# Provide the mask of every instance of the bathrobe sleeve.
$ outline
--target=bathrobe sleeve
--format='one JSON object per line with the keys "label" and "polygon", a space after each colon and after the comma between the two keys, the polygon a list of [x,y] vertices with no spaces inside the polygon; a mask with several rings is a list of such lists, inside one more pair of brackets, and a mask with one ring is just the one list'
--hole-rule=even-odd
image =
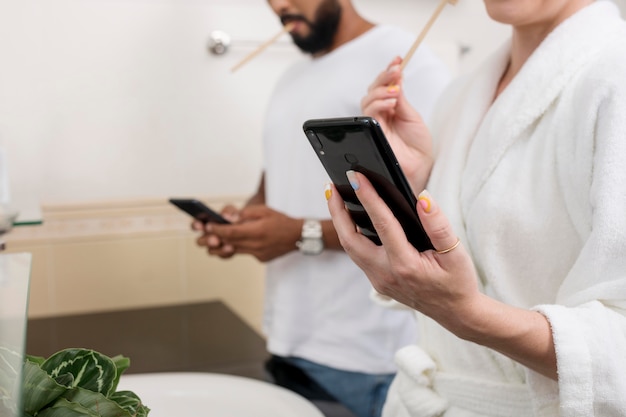
{"label": "bathrobe sleeve", "polygon": [[582,170],[586,178],[562,178],[563,184],[574,181],[588,183],[587,193],[575,193],[569,207],[571,219],[580,220],[578,228],[583,246],[579,256],[560,288],[555,305],[540,305],[535,308],[547,317],[552,328],[557,358],[559,386],[530,371],[528,376],[539,409],[551,402],[558,396],[561,416],[626,416],[626,76],[625,59],[612,58],[595,66],[600,69],[584,78],[590,80],[579,88],[580,103],[574,103],[573,109],[586,109],[585,113],[573,111],[573,117],[585,118],[593,133],[588,169]]}

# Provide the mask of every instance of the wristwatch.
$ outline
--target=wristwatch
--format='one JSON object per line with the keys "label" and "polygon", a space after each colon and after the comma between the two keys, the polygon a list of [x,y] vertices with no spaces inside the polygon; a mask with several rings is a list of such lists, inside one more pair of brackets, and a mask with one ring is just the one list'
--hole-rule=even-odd
{"label": "wristwatch", "polygon": [[306,255],[318,255],[323,251],[324,247],[322,236],[322,226],[320,220],[309,219],[305,219],[302,227],[301,238],[296,244],[300,252]]}

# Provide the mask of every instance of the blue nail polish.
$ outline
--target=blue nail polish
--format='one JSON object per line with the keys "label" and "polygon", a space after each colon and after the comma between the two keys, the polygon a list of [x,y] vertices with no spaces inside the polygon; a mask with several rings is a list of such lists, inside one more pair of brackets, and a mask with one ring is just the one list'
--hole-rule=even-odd
{"label": "blue nail polish", "polygon": [[346,175],[349,181],[352,188],[356,191],[360,188],[360,184],[356,176],[355,171],[351,170],[350,170],[346,172]]}

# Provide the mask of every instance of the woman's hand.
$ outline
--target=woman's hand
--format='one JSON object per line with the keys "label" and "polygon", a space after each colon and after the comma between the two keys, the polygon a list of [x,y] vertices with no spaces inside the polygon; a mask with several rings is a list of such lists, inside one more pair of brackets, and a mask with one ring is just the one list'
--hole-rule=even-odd
{"label": "woman's hand", "polygon": [[382,246],[377,246],[358,232],[338,193],[333,191],[329,203],[329,209],[340,240],[345,250],[360,268],[364,270],[373,286],[378,292],[419,311],[433,318],[446,327],[455,326],[454,319],[469,309],[480,294],[472,261],[462,245],[457,245],[458,240],[447,219],[426,191],[421,194],[417,209],[424,228],[435,248],[440,251],[455,247],[446,254],[431,250],[419,253],[407,240],[402,228],[388,207],[382,200],[366,177],[359,173],[350,171],[348,176],[359,199],[365,208],[373,223],[382,242]]}
{"label": "woman's hand", "polygon": [[361,104],[363,114],[374,118],[379,122],[406,176],[414,190],[420,191],[425,187],[432,165],[432,142],[430,134],[424,122],[418,112],[408,102],[402,91],[402,73],[400,68],[401,58],[397,57],[390,64],[386,71],[380,74],[369,87],[367,95],[362,99]]}
{"label": "woman's hand", "polygon": [[427,191],[420,193],[417,211],[423,226],[436,250],[430,250],[420,253],[408,242],[401,225],[364,175],[349,170],[348,177],[358,197],[371,219],[382,242],[382,246],[377,246],[366,237],[360,234],[345,207],[341,197],[333,185],[326,193],[332,219],[341,244],[352,259],[365,273],[373,286],[378,292],[410,307],[430,317],[459,337],[491,348],[552,379],[556,379],[556,356],[550,327],[546,318],[538,312],[511,306],[484,295],[479,289],[477,276],[471,257],[460,243],[449,222]]}

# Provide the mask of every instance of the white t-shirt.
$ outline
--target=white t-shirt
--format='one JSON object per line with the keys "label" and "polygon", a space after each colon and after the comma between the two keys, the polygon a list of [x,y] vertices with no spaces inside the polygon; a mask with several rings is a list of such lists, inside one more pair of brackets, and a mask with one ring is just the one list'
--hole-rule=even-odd
{"label": "white t-shirt", "polygon": [[[297,356],[328,366],[344,370],[371,373],[394,372],[393,356],[398,349],[417,340],[413,312],[387,309],[373,303],[368,296],[372,286],[362,272],[343,251],[327,250],[318,256],[306,256],[296,251],[268,263],[267,268],[264,326],[270,352],[282,356]],[[377,26],[353,41],[320,58],[306,57],[290,68],[279,80],[269,104],[264,131],[265,188],[267,205],[292,217],[326,219],[330,218],[323,191],[328,177],[302,130],[302,123],[310,118],[356,116],[361,115],[360,101],[375,78],[395,56],[404,56],[415,39],[413,34],[388,26]],[[449,69],[422,44],[405,70],[403,87],[412,103],[427,120],[436,99],[450,79]]]}

